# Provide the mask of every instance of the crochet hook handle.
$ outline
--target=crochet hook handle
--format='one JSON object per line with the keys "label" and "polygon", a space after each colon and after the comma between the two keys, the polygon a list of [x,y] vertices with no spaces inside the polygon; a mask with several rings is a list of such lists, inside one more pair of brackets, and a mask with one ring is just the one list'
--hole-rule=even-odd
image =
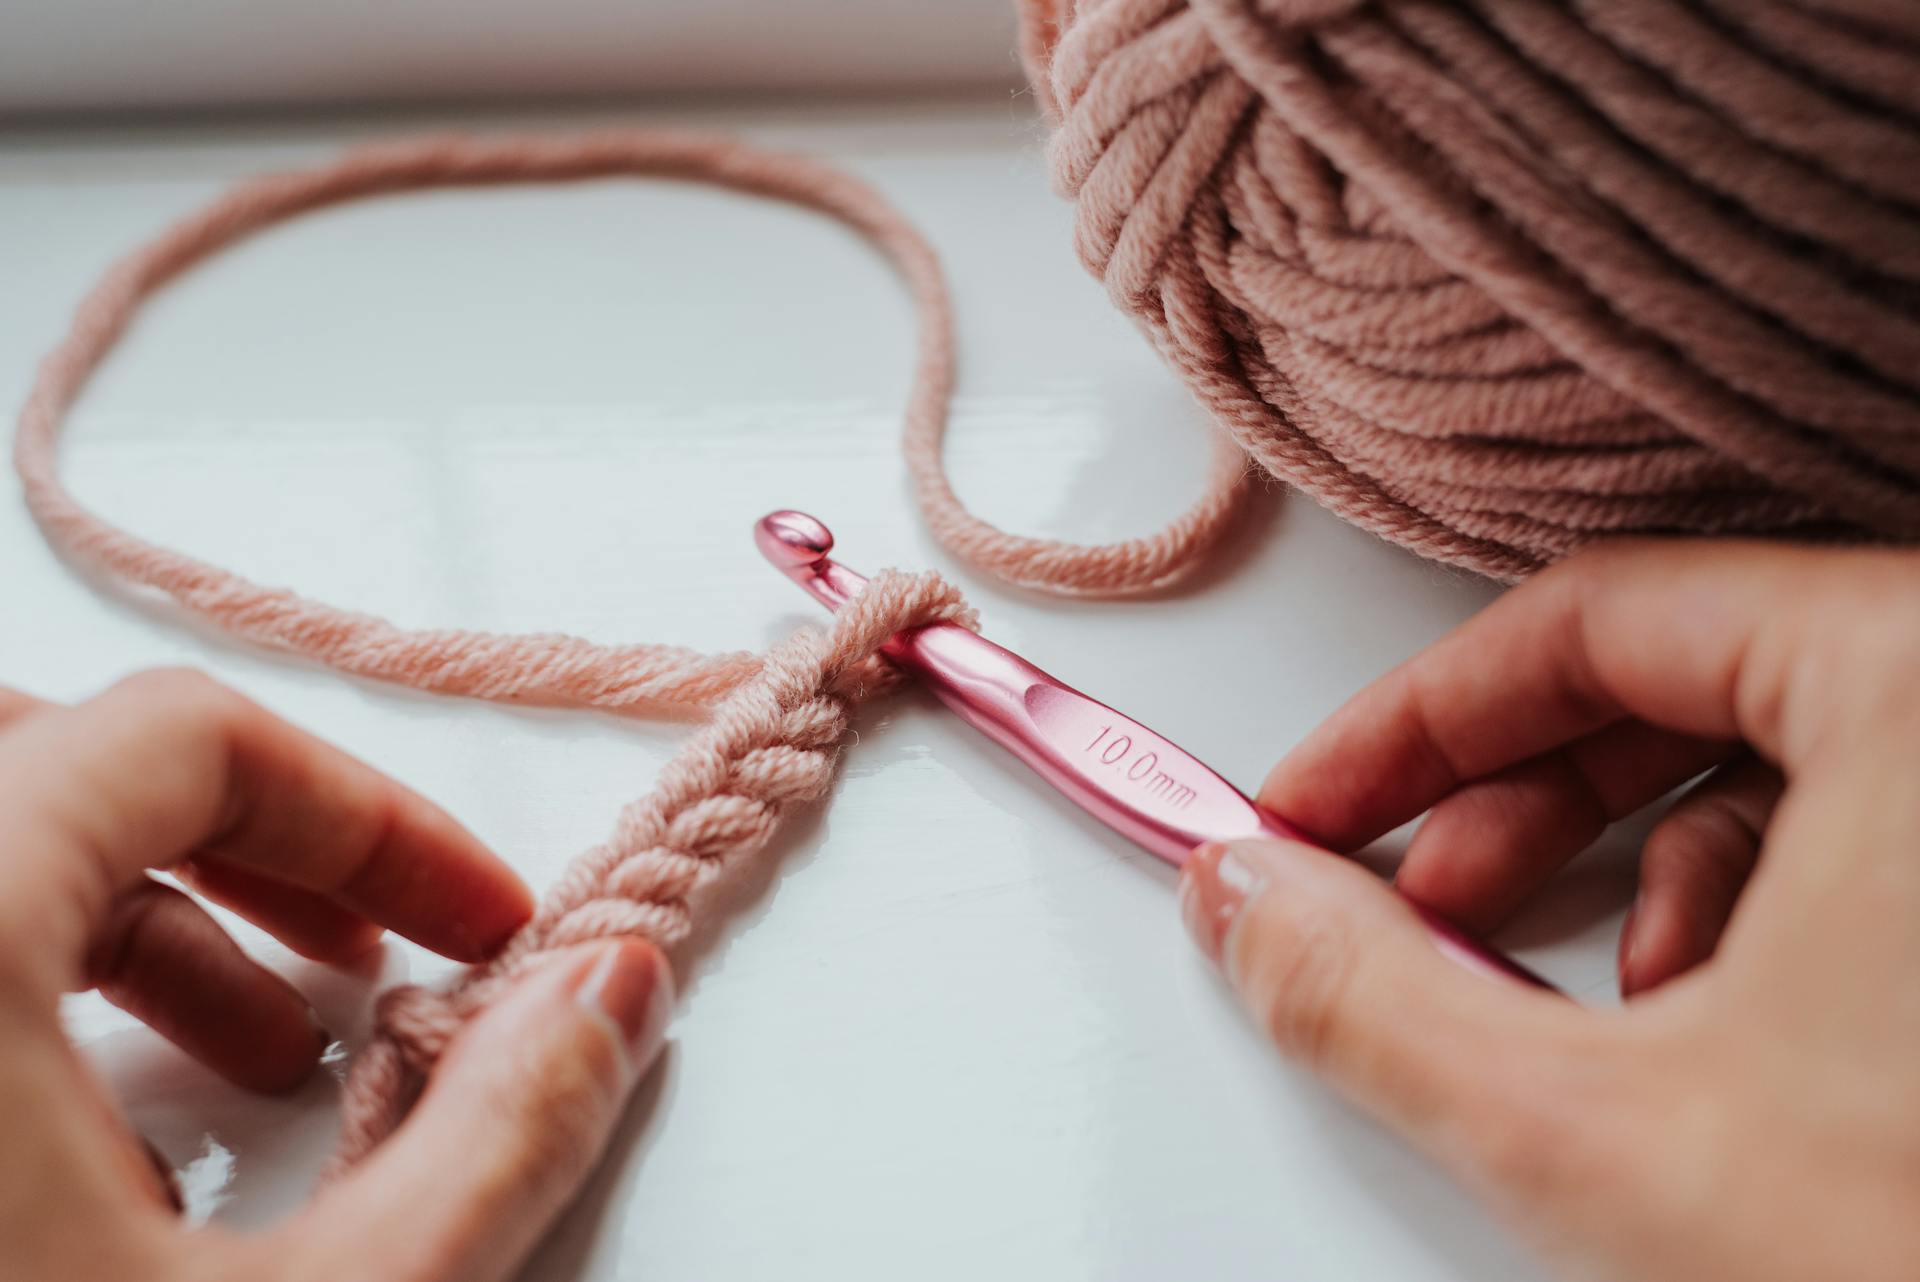
{"label": "crochet hook handle", "polygon": [[[1311,844],[1311,840],[1259,806],[1201,761],[1147,727],[1063,683],[1013,653],[958,625],[939,623],[901,632],[881,649],[892,662],[923,682],[946,706],[1017,757],[1081,808],[1176,868],[1204,841],[1270,835]],[[830,530],[813,516],[783,510],[760,520],[755,538],[765,557],[824,605],[836,610],[866,587],[867,579],[828,557],[834,541]],[[1439,949],[1471,968],[1549,989],[1545,980],[1421,906],[1413,904]]]}

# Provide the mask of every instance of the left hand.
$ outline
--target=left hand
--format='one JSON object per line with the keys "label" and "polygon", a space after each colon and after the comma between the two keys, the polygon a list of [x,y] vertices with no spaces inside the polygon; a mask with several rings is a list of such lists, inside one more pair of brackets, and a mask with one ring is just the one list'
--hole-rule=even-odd
{"label": "left hand", "polygon": [[367,950],[386,928],[462,962],[489,957],[529,918],[533,900],[513,872],[438,807],[206,678],[186,671],[141,674],[74,708],[49,705],[0,687],[0,1095],[10,1113],[0,1156],[0,1278],[78,1282],[369,1277],[425,1282],[498,1278],[513,1272],[592,1167],[632,1085],[657,1051],[671,1001],[668,968],[653,945],[629,940],[580,946],[545,962],[457,1035],[413,1114],[383,1147],[284,1224],[252,1236],[179,1226],[164,1177],[62,1032],[60,994],[92,986],[236,1084],[270,1092],[294,1087],[310,1073],[326,1040],[304,999],[285,980],[248,958],[192,897],[147,874],[161,868],[312,958],[338,961]]}

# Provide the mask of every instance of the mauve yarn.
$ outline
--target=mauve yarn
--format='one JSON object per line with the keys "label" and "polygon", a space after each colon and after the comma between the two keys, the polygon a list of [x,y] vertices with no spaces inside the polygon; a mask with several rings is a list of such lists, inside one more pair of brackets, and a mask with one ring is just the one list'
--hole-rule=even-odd
{"label": "mauve yarn", "polygon": [[1025,53],[1051,120],[1053,179],[1076,203],[1078,253],[1253,460],[1353,522],[1434,559],[1514,580],[1607,534],[1688,532],[1911,541],[1920,525],[1920,5],[1882,0],[1025,0]]}

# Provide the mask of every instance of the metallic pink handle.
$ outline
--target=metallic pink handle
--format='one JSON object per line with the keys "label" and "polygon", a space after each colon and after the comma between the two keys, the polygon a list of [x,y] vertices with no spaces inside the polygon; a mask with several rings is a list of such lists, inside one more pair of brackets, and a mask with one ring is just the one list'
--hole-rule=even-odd
{"label": "metallic pink handle", "polygon": [[[1057,680],[1013,653],[964,628],[946,623],[902,631],[882,648],[889,660],[919,679],[950,709],[1017,757],[1078,806],[1177,868],[1195,847],[1208,841],[1262,835],[1311,840],[1255,803],[1195,757],[1143,725]],[[786,510],[761,519],[755,540],[768,559],[823,604],[837,609],[864,588],[866,579],[829,558],[834,536],[817,518]],[[1419,905],[1414,905],[1442,952],[1470,967],[1549,989],[1545,980]]]}

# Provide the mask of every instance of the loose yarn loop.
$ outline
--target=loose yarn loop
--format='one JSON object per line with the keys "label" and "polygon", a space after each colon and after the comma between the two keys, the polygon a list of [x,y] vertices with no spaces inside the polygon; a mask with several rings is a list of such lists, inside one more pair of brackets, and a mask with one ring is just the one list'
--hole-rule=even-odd
{"label": "loose yarn loop", "polygon": [[1019,585],[1065,594],[1125,595],[1166,587],[1194,569],[1230,525],[1246,490],[1237,452],[1226,440],[1201,500],[1161,532],[1104,546],[1014,536],[972,515],[950,488],[941,456],[954,377],[953,327],[946,283],[935,251],[899,212],[859,179],[803,157],[759,150],[721,136],[671,131],[623,130],[571,137],[435,138],[364,147],[319,170],[269,176],[241,184],[114,266],[79,305],[67,337],[43,361],[18,421],[14,457],[29,506],[48,538],[130,582],[159,589],[188,610],[238,635],[355,673],[451,695],[653,711],[706,709],[752,675],[760,661],[748,653],[709,655],[667,645],[603,646],[565,635],[505,636],[462,630],[412,630],[260,585],[112,526],[77,502],[57,476],[57,447],[61,421],[145,299],[218,249],[285,218],[359,197],[439,186],[582,180],[644,175],[703,181],[812,208],[865,236],[896,268],[916,304],[918,336],[915,370],[904,415],[903,451],[926,524],[944,546],[974,567]]}
{"label": "loose yarn loop", "polygon": [[916,299],[920,338],[904,433],[905,456],[930,529],[970,564],[1018,583],[1060,592],[1130,593],[1159,587],[1193,568],[1229,523],[1245,482],[1232,446],[1199,504],[1161,533],[1109,546],[1079,546],[1007,535],[968,513],[948,485],[939,459],[953,377],[953,338],[945,283],[932,248],[882,197],[858,180],[806,159],[756,150],[724,138],[664,131],[623,131],[570,138],[434,139],[364,148],[323,169],[245,182],[112,268],[80,305],[67,338],[44,360],[19,421],[13,454],[28,504],[51,543],[123,580],[163,593],[187,611],[245,638],[354,673],[445,694],[623,710],[711,711],[711,719],[662,773],[654,793],[626,808],[609,840],[578,857],[505,951],[443,991],[404,986],[381,998],[373,1041],[356,1058],[348,1078],[336,1167],[359,1159],[398,1123],[457,1028],[546,951],[591,940],[637,934],[670,948],[685,941],[708,890],[767,843],[786,809],[824,796],[851,702],[884,691],[896,676],[875,654],[889,635],[921,623],[974,621],[955,588],[935,575],[882,574],[820,634],[805,631],[763,657],[743,652],[709,655],[671,645],[603,645],[564,635],[409,629],[259,584],[114,527],[78,503],[59,478],[57,444],[62,419],[145,298],[217,249],[277,220],[355,197],[438,185],[577,180],[644,174],[705,181],[803,205],[832,216],[870,240],[896,268]]}
{"label": "loose yarn loop", "polygon": [[1348,519],[1424,555],[1511,581],[1610,533],[1679,531],[1915,540],[1920,523],[1920,17],[1899,0],[1023,0],[1023,49],[1042,102],[1057,123],[1050,156],[1056,185],[1075,201],[1078,254],[1255,461]]}

